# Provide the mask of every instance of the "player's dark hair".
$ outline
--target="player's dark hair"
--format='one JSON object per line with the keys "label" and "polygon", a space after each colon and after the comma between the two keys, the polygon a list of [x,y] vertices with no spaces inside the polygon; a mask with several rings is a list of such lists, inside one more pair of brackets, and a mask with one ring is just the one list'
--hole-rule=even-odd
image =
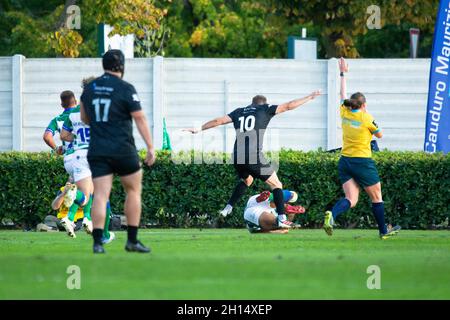
{"label": "player's dark hair", "polygon": [[346,107],[352,110],[358,110],[366,103],[366,99],[364,95],[360,92],[356,92],[358,93],[354,93],[350,98],[351,99],[345,99],[343,103]]}
{"label": "player's dark hair", "polygon": [[67,108],[69,107],[77,101],[73,92],[69,90],[65,90],[67,91],[63,91],[60,95],[61,105],[63,108]]}
{"label": "player's dark hair", "polygon": [[102,62],[103,66],[104,71],[120,72],[123,76],[124,72],[125,62],[125,57],[121,50],[115,49],[114,49],[107,51],[103,56]]}
{"label": "player's dark hair", "polygon": [[81,87],[82,88],[84,89],[86,86],[94,80],[97,78],[93,76],[90,77],[86,78],[85,78],[82,80]]}
{"label": "player's dark hair", "polygon": [[256,95],[258,96],[253,97],[252,102],[252,104],[257,105],[262,105],[267,104],[267,100],[265,96],[261,95]]}

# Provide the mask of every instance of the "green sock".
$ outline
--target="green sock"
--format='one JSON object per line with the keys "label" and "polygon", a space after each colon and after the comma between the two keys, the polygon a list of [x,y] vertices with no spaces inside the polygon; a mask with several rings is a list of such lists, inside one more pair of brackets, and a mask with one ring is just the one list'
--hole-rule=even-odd
{"label": "green sock", "polygon": [[103,236],[104,238],[109,239],[110,235],[109,230],[110,218],[112,213],[111,210],[110,206],[110,202],[108,201],[107,203],[106,210],[105,225],[104,223]]}
{"label": "green sock", "polygon": [[76,213],[77,213],[79,206],[79,205],[74,202],[72,206],[69,209],[68,214],[67,216],[69,220],[73,222],[75,218]]}
{"label": "green sock", "polygon": [[85,199],[84,193],[78,190],[77,189],[76,197],[74,201],[74,202],[80,206],[81,205],[84,203]]}
{"label": "green sock", "polygon": [[93,200],[93,196],[91,194],[89,200],[89,201],[83,209],[84,217],[88,219],[89,220],[91,220],[91,209]]}

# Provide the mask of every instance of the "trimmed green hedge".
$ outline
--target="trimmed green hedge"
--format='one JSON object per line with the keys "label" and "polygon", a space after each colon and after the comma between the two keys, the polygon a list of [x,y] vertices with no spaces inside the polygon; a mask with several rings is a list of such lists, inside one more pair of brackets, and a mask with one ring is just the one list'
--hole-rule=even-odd
{"label": "trimmed green hedge", "polygon": [[[158,161],[152,169],[145,168],[143,191],[143,223],[161,226],[187,227],[212,225],[218,212],[226,203],[237,181],[232,165],[206,164],[175,164],[169,152],[159,152]],[[401,224],[405,228],[431,228],[435,225],[444,223],[450,214],[450,157],[444,155],[407,152],[380,152],[373,157],[377,163],[383,183],[383,192],[388,222]],[[41,221],[45,215],[52,213],[50,205],[59,187],[65,184],[66,178],[62,158],[46,153],[25,153],[9,152],[0,154],[0,220],[9,219],[18,224],[31,226]],[[318,227],[321,223],[324,210],[329,208],[338,199],[343,196],[337,175],[337,162],[340,155],[321,152],[301,152],[284,150],[279,153],[280,161],[279,176],[285,187],[299,192],[299,202],[307,208],[307,214],[299,217],[299,222],[308,227]],[[338,219],[339,224],[344,227],[373,227],[374,223],[371,213],[369,200],[365,194],[361,194],[359,206]],[[232,213],[220,226],[229,227],[244,227],[242,213],[246,202],[244,197]],[[124,194],[117,179],[111,198],[113,212],[122,213]],[[229,159],[227,154],[204,154],[204,162],[212,163],[214,159]],[[260,192],[267,187],[258,181],[247,194],[249,196]],[[194,157],[194,153],[181,153],[176,155],[178,159],[182,158],[186,161]]]}

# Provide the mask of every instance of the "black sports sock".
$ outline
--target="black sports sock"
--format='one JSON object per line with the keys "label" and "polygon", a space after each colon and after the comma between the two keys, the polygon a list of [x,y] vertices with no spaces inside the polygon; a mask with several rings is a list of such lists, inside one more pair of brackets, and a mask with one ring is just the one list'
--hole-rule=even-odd
{"label": "black sports sock", "polygon": [[101,229],[95,228],[97,229],[93,229],[92,236],[93,234],[94,244],[99,244],[101,245],[102,243],[103,229]]}
{"label": "black sports sock", "polygon": [[128,241],[129,241],[134,244],[135,244],[139,241],[137,239],[138,227],[134,226],[128,226],[127,229],[128,237]]}
{"label": "black sports sock", "polygon": [[285,214],[284,207],[285,203],[284,202],[283,190],[279,188],[277,188],[272,191],[273,193],[273,199],[276,206],[276,210],[278,215],[282,215]]}
{"label": "black sports sock", "polygon": [[246,192],[248,188],[248,186],[242,181],[240,181],[236,186],[230,199],[227,203],[233,207],[235,206],[235,205]]}
{"label": "black sports sock", "polygon": [[372,211],[378,226],[380,234],[386,234],[387,230],[385,222],[385,213],[384,204],[385,203],[382,202],[378,203],[372,203]]}

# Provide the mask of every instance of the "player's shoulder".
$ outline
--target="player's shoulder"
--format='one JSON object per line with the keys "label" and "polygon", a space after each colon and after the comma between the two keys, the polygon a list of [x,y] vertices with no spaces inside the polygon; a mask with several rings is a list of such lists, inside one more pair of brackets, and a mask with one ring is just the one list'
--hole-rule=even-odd
{"label": "player's shoulder", "polygon": [[98,77],[89,82],[84,86],[83,93],[91,91],[93,91],[98,84],[100,82],[101,82],[103,76],[99,76],[101,77]]}
{"label": "player's shoulder", "polygon": [[236,108],[228,114],[233,116],[240,115],[243,113],[244,108],[243,107],[240,107]]}
{"label": "player's shoulder", "polygon": [[123,90],[128,90],[135,91],[135,87],[130,83],[125,80],[115,77],[114,76],[116,84],[116,85],[120,87]]}
{"label": "player's shoulder", "polygon": [[371,123],[375,120],[372,114],[371,114],[367,112],[363,112],[362,115],[363,113],[363,118],[366,122],[370,122]]}
{"label": "player's shoulder", "polygon": [[50,120],[50,123],[57,123],[62,118],[62,114],[58,115],[54,117]]}
{"label": "player's shoulder", "polygon": [[74,115],[72,114],[80,113],[80,105],[77,105],[77,106],[71,109],[69,113],[69,115]]}

